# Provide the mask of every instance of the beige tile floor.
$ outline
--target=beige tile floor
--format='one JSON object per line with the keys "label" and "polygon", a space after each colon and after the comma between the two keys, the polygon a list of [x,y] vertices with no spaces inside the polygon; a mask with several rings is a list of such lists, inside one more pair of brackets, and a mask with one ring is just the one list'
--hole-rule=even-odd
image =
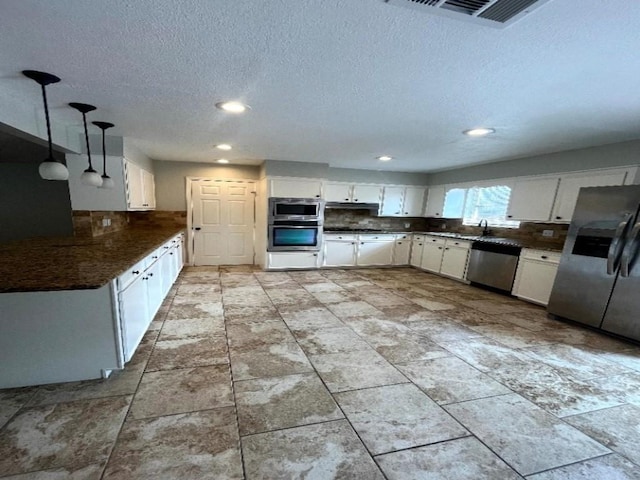
{"label": "beige tile floor", "polygon": [[0,478],[39,480],[84,479],[439,479],[640,479],[640,348],[548,317],[542,308],[409,268],[267,273],[247,267],[185,268],[128,367],[105,381],[80,382],[0,391]]}

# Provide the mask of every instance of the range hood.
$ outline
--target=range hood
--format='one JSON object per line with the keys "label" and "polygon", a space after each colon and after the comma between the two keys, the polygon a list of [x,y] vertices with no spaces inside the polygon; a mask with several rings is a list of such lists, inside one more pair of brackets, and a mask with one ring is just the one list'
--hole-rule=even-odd
{"label": "range hood", "polygon": [[344,202],[326,202],[325,207],[327,209],[333,209],[368,210],[377,214],[379,210],[380,206],[378,203],[366,203]]}

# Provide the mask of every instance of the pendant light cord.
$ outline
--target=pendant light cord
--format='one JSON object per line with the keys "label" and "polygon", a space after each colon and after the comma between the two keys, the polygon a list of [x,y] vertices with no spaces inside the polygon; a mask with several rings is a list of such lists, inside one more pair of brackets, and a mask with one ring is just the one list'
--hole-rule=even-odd
{"label": "pendant light cord", "polygon": [[89,167],[88,171],[95,171],[92,166],[92,162],[91,157],[89,143],[88,131],[86,119],[86,113],[82,111],[84,127],[87,150],[88,159]]}
{"label": "pendant light cord", "polygon": [[44,104],[46,123],[48,138],[49,160],[54,161],[53,155],[52,140],[50,120],[49,115],[48,104],[46,94],[46,89],[44,84],[41,84],[42,91]]}
{"label": "pendant light cord", "polygon": [[105,129],[102,129],[102,139],[103,159],[103,177],[106,177],[106,158]]}

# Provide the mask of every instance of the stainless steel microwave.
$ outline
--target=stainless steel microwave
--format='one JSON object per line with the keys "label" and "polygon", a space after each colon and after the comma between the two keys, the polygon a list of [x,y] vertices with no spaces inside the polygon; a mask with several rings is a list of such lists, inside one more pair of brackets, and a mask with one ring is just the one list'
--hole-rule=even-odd
{"label": "stainless steel microwave", "polygon": [[324,200],[313,198],[281,198],[273,197],[269,199],[269,223],[271,224],[276,221],[306,221],[317,222],[318,225],[322,225],[324,217]]}

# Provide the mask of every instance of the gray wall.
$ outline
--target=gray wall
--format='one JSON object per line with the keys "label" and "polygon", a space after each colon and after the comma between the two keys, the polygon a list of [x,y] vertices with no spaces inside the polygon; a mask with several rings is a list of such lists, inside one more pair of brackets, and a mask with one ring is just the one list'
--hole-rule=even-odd
{"label": "gray wall", "polygon": [[512,177],[566,172],[640,164],[640,141],[632,141],[582,149],[572,150],[537,156],[486,164],[429,174],[429,184],[434,185]]}
{"label": "gray wall", "polygon": [[153,161],[156,191],[156,210],[186,211],[186,177],[204,177],[234,179],[259,179],[259,166],[235,165],[229,165],[225,166],[202,163],[161,161]]}
{"label": "gray wall", "polygon": [[289,161],[266,160],[265,159],[263,171],[265,175],[272,176],[297,177],[320,178],[326,178],[327,176],[328,164],[320,163],[295,162]]}
{"label": "gray wall", "polygon": [[73,235],[72,214],[67,182],[42,180],[38,173],[38,163],[0,163],[0,243],[37,236],[60,236]]}
{"label": "gray wall", "polygon": [[393,172],[368,170],[333,168],[329,167],[327,174],[327,180],[361,183],[397,184],[406,185],[427,185],[428,181],[428,175],[421,173]]}

